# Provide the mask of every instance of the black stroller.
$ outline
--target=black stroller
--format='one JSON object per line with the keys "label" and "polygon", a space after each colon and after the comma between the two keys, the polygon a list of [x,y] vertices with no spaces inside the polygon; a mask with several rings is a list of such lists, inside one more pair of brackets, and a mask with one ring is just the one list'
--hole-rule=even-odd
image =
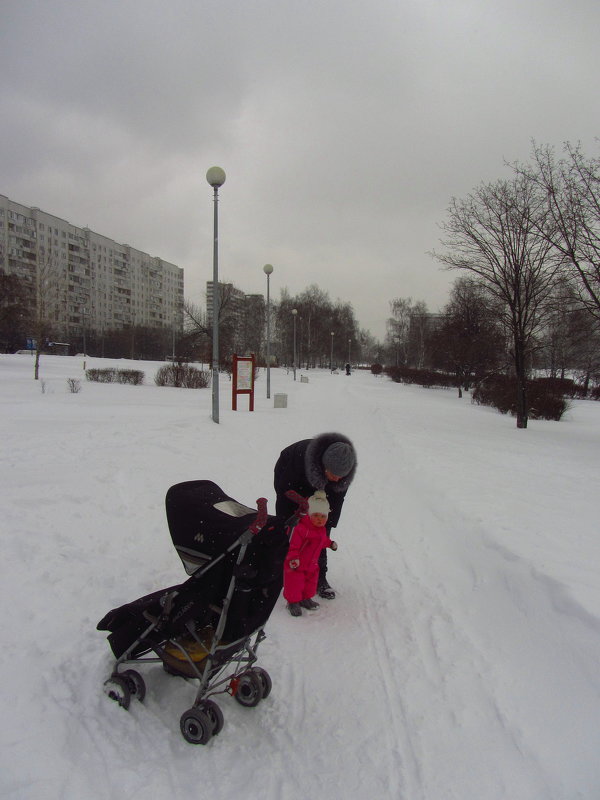
{"label": "black stroller", "polygon": [[[223,728],[223,713],[211,697],[219,693],[231,694],[242,706],[254,707],[271,692],[271,678],[265,670],[255,666],[257,647],[265,637],[264,628],[282,589],[284,560],[289,544],[288,534],[298,518],[283,522],[268,514],[264,497],[257,501],[258,510],[247,507],[228,497],[213,481],[201,480],[175,484],[166,494],[166,514],[173,543],[190,578],[182,584],[158,591],[110,611],[97,625],[97,629],[110,632],[108,639],[116,660],[112,675],[104,684],[105,692],[123,708],[128,708],[132,697],[142,702],[146,691],[143,678],[130,664],[162,663],[168,673],[200,681],[193,706],[181,715],[180,728],[185,739],[192,744],[205,744]],[[295,496],[299,505],[302,514],[302,498]]]}

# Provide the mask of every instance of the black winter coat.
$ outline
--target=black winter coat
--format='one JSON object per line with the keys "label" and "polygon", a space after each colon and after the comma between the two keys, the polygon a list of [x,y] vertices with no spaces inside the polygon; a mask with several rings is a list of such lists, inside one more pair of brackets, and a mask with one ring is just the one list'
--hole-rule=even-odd
{"label": "black winter coat", "polygon": [[353,445],[347,437],[338,433],[323,433],[311,439],[302,440],[290,445],[281,452],[274,470],[274,486],[276,493],[276,516],[286,521],[296,511],[297,505],[285,496],[285,492],[291,489],[306,498],[310,496],[318,489],[323,489],[326,493],[331,508],[327,524],[328,530],[337,525],[346,493],[354,477],[356,470],[356,462],[350,473],[336,482],[328,482],[322,462],[323,453],[328,447],[336,442],[342,442]]}

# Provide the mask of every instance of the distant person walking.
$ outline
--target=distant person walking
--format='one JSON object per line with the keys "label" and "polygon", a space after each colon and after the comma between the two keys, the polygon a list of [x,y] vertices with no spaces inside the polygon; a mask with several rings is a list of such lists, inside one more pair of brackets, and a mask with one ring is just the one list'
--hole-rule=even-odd
{"label": "distant person walking", "polygon": [[[337,526],[347,491],[355,476],[357,465],[356,453],[352,442],[341,433],[322,433],[311,439],[301,440],[290,445],[281,452],[274,469],[274,486],[276,494],[276,516],[287,520],[296,510],[296,504],[285,495],[287,491],[292,490],[307,499],[317,490],[324,490],[330,507],[330,511],[326,525],[327,534],[330,535],[331,529]],[[320,597],[326,599],[335,599],[335,592],[327,580],[327,550],[323,549],[319,558],[319,573],[317,585],[317,591]]]}

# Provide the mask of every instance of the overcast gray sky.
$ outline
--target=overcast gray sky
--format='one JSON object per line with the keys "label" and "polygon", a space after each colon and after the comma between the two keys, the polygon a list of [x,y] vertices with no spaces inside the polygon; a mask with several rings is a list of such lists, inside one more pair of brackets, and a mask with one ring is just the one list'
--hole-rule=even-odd
{"label": "overcast gray sky", "polygon": [[424,299],[433,312],[445,304],[455,273],[444,272],[426,253],[437,246],[450,198],[466,196],[477,184],[507,175],[504,162],[529,159],[532,140],[561,149],[563,141],[580,142],[589,156],[599,153],[600,2],[596,0],[162,0],[1,0],[0,49],[0,192],[184,267],[187,298],[204,304],[205,281],[212,279],[212,191],[204,177],[209,166],[220,165],[228,174],[219,203],[220,276],[247,292],[266,292],[265,262],[275,265],[270,288],[275,299],[283,286],[295,294],[316,282],[334,299],[352,302],[359,325],[382,339],[392,297]]}

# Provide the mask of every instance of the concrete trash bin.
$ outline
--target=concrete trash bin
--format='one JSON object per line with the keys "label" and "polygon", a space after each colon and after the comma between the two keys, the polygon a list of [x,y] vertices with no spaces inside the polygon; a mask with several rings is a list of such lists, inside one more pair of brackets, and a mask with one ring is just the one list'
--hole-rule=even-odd
{"label": "concrete trash bin", "polygon": [[274,396],[274,408],[287,408],[287,394],[281,393],[275,393]]}

